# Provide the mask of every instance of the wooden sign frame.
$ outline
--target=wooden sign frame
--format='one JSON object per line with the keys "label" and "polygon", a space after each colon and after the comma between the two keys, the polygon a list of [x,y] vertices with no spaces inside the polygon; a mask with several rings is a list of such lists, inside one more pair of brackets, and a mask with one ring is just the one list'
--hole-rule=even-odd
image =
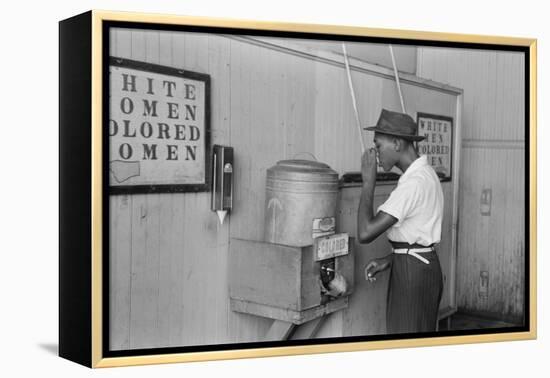
{"label": "wooden sign frame", "polygon": [[[318,353],[495,341],[535,339],[537,334],[536,297],[536,39],[495,37],[339,26],[275,23],[147,14],[91,11],[60,22],[60,236],[59,261],[59,353],[62,357],[92,368],[163,363]],[[108,77],[109,49],[109,29],[116,26],[128,28],[227,34],[240,35],[271,36],[362,42],[368,40],[386,43],[497,49],[521,52],[525,58],[525,272],[525,320],[523,326],[503,329],[437,334],[376,335],[288,341],[253,342],[109,350],[109,287],[110,283],[109,194],[115,194],[119,199],[126,195],[150,193],[175,193],[208,189],[209,177],[204,185],[130,187],[113,190],[108,183],[108,140],[104,131],[109,119]],[[373,65],[357,68],[380,77],[392,77],[392,70]],[[235,177],[239,175],[239,164],[245,164],[235,149]],[[217,228],[217,217],[215,222],[205,221],[203,226],[213,230]],[[138,222],[148,217],[142,207],[140,213],[134,215]],[[344,65],[320,55],[319,60],[334,65]],[[415,82],[411,75],[403,75],[402,83]],[[234,211],[235,217],[242,203],[237,197]],[[210,171],[207,152],[205,175]],[[301,51],[298,56],[308,56],[307,51]],[[207,108],[208,126],[211,109]],[[247,188],[235,187],[236,193]],[[211,137],[206,143],[209,152]],[[426,80],[418,86],[431,84]],[[206,76],[199,77],[209,83]]]}
{"label": "wooden sign frame", "polygon": [[[202,182],[186,183],[179,183],[174,179],[173,183],[138,185],[122,185],[110,186],[109,193],[114,194],[149,193],[191,192],[208,191],[210,184],[210,171],[209,167],[210,153],[211,148],[210,143],[210,75],[204,74],[182,69],[155,64],[114,57],[110,56],[109,61],[110,66],[132,69],[146,73],[148,72],[197,81],[203,82],[205,88],[203,108],[204,127],[202,141],[202,147],[204,151],[204,159],[198,164],[204,164],[203,171]],[[106,82],[103,89],[108,90],[109,86]],[[110,103],[109,108],[105,114],[110,114]]]}
{"label": "wooden sign frame", "polygon": [[[417,121],[419,133],[420,133],[420,118],[426,118],[445,121],[450,123],[450,137],[449,150],[450,148],[449,157],[449,174],[441,177],[440,178],[442,182],[447,181],[451,181],[452,179],[453,166],[454,156],[454,134],[455,136],[454,127],[454,121],[452,117],[445,116],[426,113],[418,112],[417,115]],[[418,142],[418,145],[422,144],[425,141],[420,141],[422,142]],[[436,169],[436,174],[437,172],[439,176],[439,171],[438,173]],[[422,154],[422,151],[419,152]]]}

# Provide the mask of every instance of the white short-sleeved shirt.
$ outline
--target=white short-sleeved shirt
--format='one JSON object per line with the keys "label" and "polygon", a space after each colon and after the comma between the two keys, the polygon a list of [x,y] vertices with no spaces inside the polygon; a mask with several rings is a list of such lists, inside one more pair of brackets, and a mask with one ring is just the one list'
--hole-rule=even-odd
{"label": "white short-sleeved shirt", "polygon": [[392,241],[398,242],[417,243],[423,245],[428,245],[441,242],[441,227],[443,214],[444,200],[440,181],[436,173],[428,163],[426,156],[421,156],[412,163],[400,178],[396,187],[385,202],[377,209],[393,216],[398,220],[387,232],[387,237]]}

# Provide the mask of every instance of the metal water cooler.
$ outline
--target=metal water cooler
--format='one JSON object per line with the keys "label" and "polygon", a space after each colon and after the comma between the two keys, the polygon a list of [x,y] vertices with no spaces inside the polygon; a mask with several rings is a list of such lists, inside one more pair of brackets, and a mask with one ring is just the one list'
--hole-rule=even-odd
{"label": "metal water cooler", "polygon": [[[231,309],[235,311],[274,319],[289,325],[299,325],[347,307],[349,296],[354,288],[354,257],[350,246],[355,242],[347,235],[335,234],[338,202],[338,174],[327,165],[319,162],[304,160],[283,160],[267,170],[264,233],[264,241],[231,239],[229,266]],[[268,333],[267,338],[275,336]]]}

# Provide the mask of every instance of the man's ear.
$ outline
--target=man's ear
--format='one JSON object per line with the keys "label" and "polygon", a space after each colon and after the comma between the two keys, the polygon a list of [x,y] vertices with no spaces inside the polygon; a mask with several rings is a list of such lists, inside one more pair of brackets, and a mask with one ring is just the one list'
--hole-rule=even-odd
{"label": "man's ear", "polygon": [[397,138],[393,138],[393,140],[394,150],[399,152],[400,151],[404,148],[403,147],[401,139]]}

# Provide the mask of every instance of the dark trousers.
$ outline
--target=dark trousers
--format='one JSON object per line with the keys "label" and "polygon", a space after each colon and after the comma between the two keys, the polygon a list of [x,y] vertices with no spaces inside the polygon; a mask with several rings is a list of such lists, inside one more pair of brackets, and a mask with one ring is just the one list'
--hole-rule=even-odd
{"label": "dark trousers", "polygon": [[438,311],[442,293],[443,285],[441,266],[436,251],[419,254],[430,262],[428,265],[411,255],[399,254],[392,254],[392,262],[387,301],[387,333],[414,333],[435,331],[436,327]]}

